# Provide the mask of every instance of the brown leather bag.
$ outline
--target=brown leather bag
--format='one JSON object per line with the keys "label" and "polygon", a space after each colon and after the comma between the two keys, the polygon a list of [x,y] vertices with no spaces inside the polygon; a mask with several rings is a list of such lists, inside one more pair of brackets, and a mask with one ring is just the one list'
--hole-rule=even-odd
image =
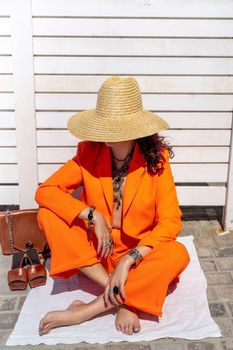
{"label": "brown leather bag", "polygon": [[21,251],[26,253],[26,249],[32,247],[36,249],[38,253],[42,253],[45,258],[50,256],[50,251],[45,235],[38,225],[37,218],[38,209],[34,209],[12,210],[7,209],[7,211],[0,211],[0,241],[2,249],[2,254],[9,255]]}

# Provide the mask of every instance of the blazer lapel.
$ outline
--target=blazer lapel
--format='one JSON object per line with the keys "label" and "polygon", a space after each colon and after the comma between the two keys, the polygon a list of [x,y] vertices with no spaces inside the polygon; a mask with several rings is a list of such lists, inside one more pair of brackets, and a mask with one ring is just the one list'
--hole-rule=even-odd
{"label": "blazer lapel", "polygon": [[104,145],[100,148],[100,151],[97,157],[96,164],[96,172],[101,184],[105,199],[108,206],[109,211],[112,215],[113,207],[113,191],[112,172],[112,168],[111,159],[110,148]]}
{"label": "blazer lapel", "polygon": [[146,162],[144,156],[140,151],[140,147],[136,142],[134,153],[132,158],[130,164],[125,184],[123,198],[123,217],[125,216],[136,194],[140,184],[146,172]]}

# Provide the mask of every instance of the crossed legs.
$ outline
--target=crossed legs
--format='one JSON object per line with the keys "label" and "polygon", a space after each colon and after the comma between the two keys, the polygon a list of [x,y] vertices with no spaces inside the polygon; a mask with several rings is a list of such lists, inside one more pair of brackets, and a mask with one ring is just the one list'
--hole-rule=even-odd
{"label": "crossed legs", "polygon": [[[46,235],[50,247],[52,252],[52,256],[50,270],[50,275],[60,277],[68,277],[76,272],[78,266],[83,273],[102,287],[105,288],[109,277],[108,273],[100,262],[96,255],[96,251],[92,242],[88,242],[86,233],[82,226],[82,222],[80,219],[80,226],[72,226],[71,228],[59,217],[53,212],[46,208],[40,208],[37,217],[38,223],[40,227]],[[39,333],[42,335],[50,332],[52,328],[58,327],[62,325],[70,325],[80,323],[108,310],[104,305],[103,294],[87,305],[81,301],[76,300],[65,310],[47,313],[40,322],[39,327]],[[136,314],[128,309],[121,308],[118,312],[116,318],[116,328],[120,331],[132,334],[132,330],[139,331],[139,322]],[[88,261],[88,265],[84,262]],[[116,307],[112,304],[112,308]]]}
{"label": "crossed legs", "polygon": [[[87,304],[80,300],[76,300],[70,304],[70,305],[66,310],[56,311],[50,312],[45,315],[40,322],[39,327],[39,334],[41,335],[49,333],[52,329],[57,327],[78,324],[88,320],[101,313],[116,307],[113,305],[106,306],[103,298],[103,294],[102,294],[91,302]],[[125,307],[120,307],[118,312],[116,318],[115,324],[118,331],[121,331],[126,334],[133,334],[133,332],[137,332],[140,330],[140,326],[138,316],[133,308]],[[102,265],[103,264],[98,263],[93,265],[80,268],[83,273],[91,279],[96,282],[103,287],[105,287],[108,281],[109,275]]]}
{"label": "crossed legs", "polygon": [[[137,268],[130,271],[125,287],[127,300],[116,316],[116,328],[121,331],[127,334],[131,334],[140,330],[140,325],[135,309],[140,310],[161,316],[163,303],[166,296],[168,285],[175,277],[185,269],[189,262],[189,256],[186,249],[181,243],[175,241],[164,244],[158,247],[146,256],[141,264]],[[52,252],[50,275],[58,277],[76,273],[78,268],[91,279],[100,285],[105,288],[109,277],[108,273],[98,258],[93,243],[88,241],[86,232],[82,227],[75,226],[69,227],[64,221],[51,211],[45,208],[40,208],[38,214],[38,222],[45,233]],[[66,310],[51,312],[45,315],[40,322],[39,331],[41,335],[48,333],[53,328],[65,325],[72,325],[81,323],[115,307],[114,305],[106,307],[102,294],[91,302],[86,304],[79,300],[75,300]]]}

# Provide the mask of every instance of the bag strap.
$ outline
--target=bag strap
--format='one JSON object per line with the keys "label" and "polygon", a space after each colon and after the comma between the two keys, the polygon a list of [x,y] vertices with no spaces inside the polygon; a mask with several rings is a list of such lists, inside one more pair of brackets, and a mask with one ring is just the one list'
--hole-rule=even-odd
{"label": "bag strap", "polygon": [[7,209],[7,212],[5,218],[6,218],[6,222],[8,227],[9,237],[9,244],[13,254],[14,251],[14,245],[13,232],[12,228],[13,230],[12,219],[12,215],[9,209]]}
{"label": "bag strap", "polygon": [[[9,238],[9,243],[12,253],[14,253],[14,249],[15,249],[22,252],[26,252],[26,248],[25,250],[23,250],[18,247],[14,245],[13,227],[13,219],[11,211],[8,208],[5,216],[7,225],[8,226]],[[26,247],[33,247],[33,245],[31,241],[29,241],[28,243],[27,241]]]}

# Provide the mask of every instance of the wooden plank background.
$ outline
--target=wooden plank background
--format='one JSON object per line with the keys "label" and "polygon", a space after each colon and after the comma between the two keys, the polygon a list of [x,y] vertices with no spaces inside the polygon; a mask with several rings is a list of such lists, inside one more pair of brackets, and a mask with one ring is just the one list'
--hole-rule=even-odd
{"label": "wooden plank background", "polygon": [[16,138],[15,111],[14,104],[14,88],[13,77],[12,54],[11,22],[10,19],[11,14],[10,9],[10,3],[1,2],[0,11],[0,205],[10,204],[8,205],[19,204],[19,196],[18,173],[17,161]]}
{"label": "wooden plank background", "polygon": [[[114,75],[127,76],[131,75],[136,78],[141,89],[144,108],[151,110],[165,118],[171,128],[161,133],[174,148],[175,157],[170,160],[179,199],[181,205],[225,205],[230,157],[233,99],[233,47],[232,43],[233,25],[233,1],[225,0],[220,2],[171,0],[165,2],[161,1],[144,0],[119,2],[114,0],[87,1],[69,0],[31,0],[33,45],[34,82],[35,114],[37,144],[38,184],[44,180],[75,154],[78,139],[74,137],[67,131],[66,124],[69,117],[75,112],[95,107],[98,89],[108,77]],[[18,186],[16,143],[16,133],[14,121],[14,87],[11,51],[11,28],[8,15],[0,17],[0,65],[1,69],[0,86],[0,171],[1,191]],[[6,203],[19,204],[20,200],[9,192],[6,196],[1,196]]]}

